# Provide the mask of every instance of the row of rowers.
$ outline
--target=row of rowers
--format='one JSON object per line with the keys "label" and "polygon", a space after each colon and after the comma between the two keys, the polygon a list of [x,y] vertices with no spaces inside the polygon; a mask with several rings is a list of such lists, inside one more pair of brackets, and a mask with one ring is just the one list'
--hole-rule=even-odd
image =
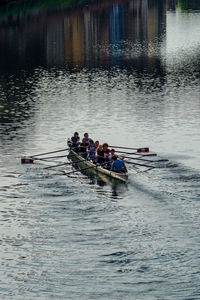
{"label": "row of rowers", "polygon": [[78,132],[75,132],[73,137],[71,138],[70,142],[71,146],[75,152],[77,152],[82,156],[91,160],[95,163],[101,164],[102,165],[107,168],[111,168],[111,166],[113,170],[120,171],[127,171],[126,168],[124,161],[116,154],[114,149],[109,150],[108,146],[109,147],[107,143],[101,144],[100,145],[98,140],[94,142],[90,137],[89,139],[88,133],[85,133],[81,143],[80,138]]}

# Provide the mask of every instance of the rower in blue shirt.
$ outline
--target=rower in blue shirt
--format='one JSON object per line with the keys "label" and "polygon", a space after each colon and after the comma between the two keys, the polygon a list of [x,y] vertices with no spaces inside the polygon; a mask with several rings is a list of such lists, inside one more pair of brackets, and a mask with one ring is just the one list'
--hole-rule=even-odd
{"label": "rower in blue shirt", "polygon": [[89,160],[93,160],[93,162],[96,157],[96,148],[94,144],[94,141],[92,140],[90,140],[87,152],[88,152]]}
{"label": "rower in blue shirt", "polygon": [[127,171],[126,165],[125,164],[123,160],[119,159],[118,160],[116,156],[113,156],[113,163],[111,165],[111,171],[119,172],[119,173],[121,172],[126,173]]}

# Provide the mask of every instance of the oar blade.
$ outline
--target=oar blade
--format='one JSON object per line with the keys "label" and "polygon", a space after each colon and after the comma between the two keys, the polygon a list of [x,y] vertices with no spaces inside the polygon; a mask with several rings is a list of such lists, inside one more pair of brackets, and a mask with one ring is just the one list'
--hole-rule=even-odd
{"label": "oar blade", "polygon": [[139,153],[149,152],[149,147],[144,147],[146,148],[138,148],[137,151]]}
{"label": "oar blade", "polygon": [[21,157],[21,164],[33,164],[34,163],[34,159],[31,157]]}

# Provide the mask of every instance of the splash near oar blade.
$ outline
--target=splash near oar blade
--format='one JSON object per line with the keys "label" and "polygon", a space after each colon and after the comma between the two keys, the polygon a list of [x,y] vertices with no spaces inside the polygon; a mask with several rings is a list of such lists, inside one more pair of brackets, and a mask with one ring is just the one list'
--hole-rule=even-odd
{"label": "splash near oar blade", "polygon": [[33,158],[23,157],[21,159],[21,164],[33,164],[34,163],[34,159]]}

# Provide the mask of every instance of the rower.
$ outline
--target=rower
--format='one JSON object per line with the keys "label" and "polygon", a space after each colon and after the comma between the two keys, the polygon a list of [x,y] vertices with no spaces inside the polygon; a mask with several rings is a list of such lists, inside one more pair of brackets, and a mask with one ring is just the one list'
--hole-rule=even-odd
{"label": "rower", "polygon": [[98,149],[99,145],[99,141],[97,139],[94,144],[95,148]]}
{"label": "rower", "polygon": [[89,143],[91,139],[91,137],[90,139],[88,133],[84,133],[84,137],[86,141],[87,143],[88,141],[88,145]]}
{"label": "rower", "polygon": [[87,150],[89,145],[88,141],[87,143],[85,137],[84,139],[83,137],[82,142],[79,147],[79,151],[80,155],[86,159],[87,157]]}
{"label": "rower", "polygon": [[108,161],[108,157],[110,153],[110,149],[108,147],[108,143],[104,143],[103,146],[104,156]]}
{"label": "rower", "polygon": [[97,158],[97,163],[101,165],[104,164],[105,160],[104,155],[103,146],[101,145],[100,144],[97,150],[97,156],[96,154]]}
{"label": "rower", "polygon": [[87,150],[89,159],[90,160],[94,161],[96,157],[96,149],[94,145],[94,141],[92,140],[90,140],[89,145]]}
{"label": "rower", "polygon": [[111,166],[111,171],[122,173],[126,173],[127,171],[126,165],[125,164],[123,160],[119,159],[118,160],[116,156],[113,156],[113,162]]}
{"label": "rower", "polygon": [[111,162],[113,160],[113,156],[116,156],[118,159],[118,155],[115,153],[115,149],[111,149],[110,151],[110,155],[108,157]]}
{"label": "rower", "polygon": [[113,161],[113,159],[114,155],[117,159],[119,157],[117,156],[119,155],[115,154],[115,150],[113,148],[112,150],[111,148],[110,153],[108,156],[108,162],[106,168],[110,170],[111,169],[111,165]]}
{"label": "rower", "polygon": [[74,132],[74,134],[70,141],[71,142],[71,146],[75,152],[78,152],[78,147],[80,143],[80,138],[78,132]]}
{"label": "rower", "polygon": [[105,161],[104,167],[107,169],[110,169],[109,162],[109,158],[108,157],[110,153],[110,149],[108,147],[108,143],[104,143],[103,146],[104,155]]}

